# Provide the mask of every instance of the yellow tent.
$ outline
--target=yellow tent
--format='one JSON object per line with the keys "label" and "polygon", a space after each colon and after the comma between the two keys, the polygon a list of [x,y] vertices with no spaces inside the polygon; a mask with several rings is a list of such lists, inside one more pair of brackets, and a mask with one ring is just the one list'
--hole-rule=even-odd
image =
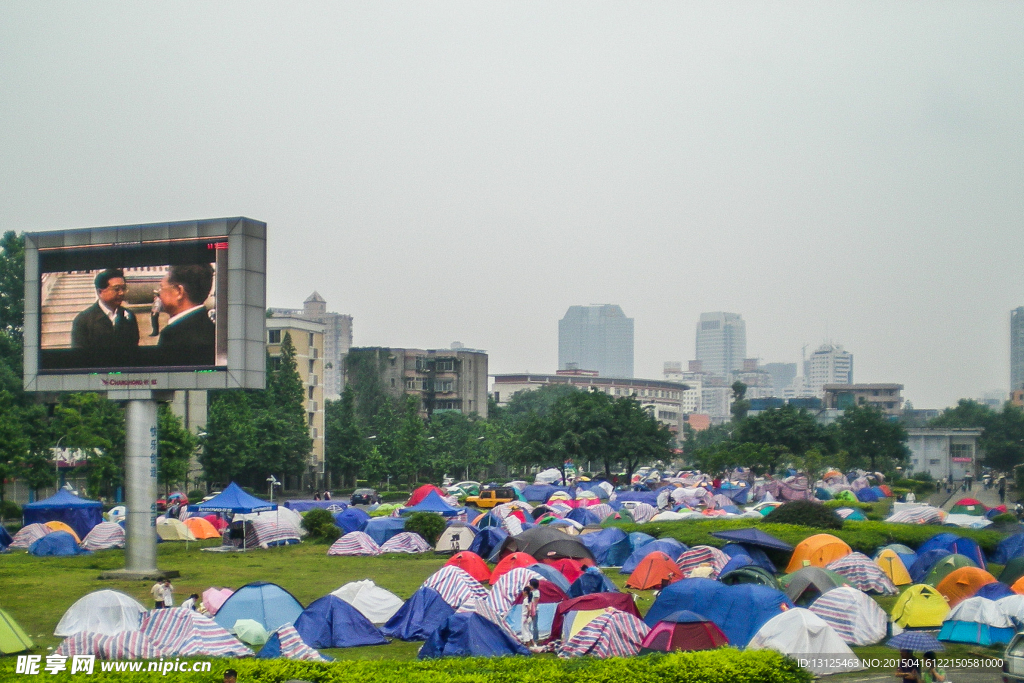
{"label": "yellow tent", "polygon": [[190,530],[184,523],[177,519],[172,518],[170,519],[161,519],[157,521],[156,528],[158,534],[161,539],[165,541],[193,541],[197,540]]}
{"label": "yellow tent", "polygon": [[596,609],[594,610],[581,610],[576,612],[566,639],[572,638],[574,636],[587,625],[605,612],[605,609]]}
{"label": "yellow tent", "polygon": [[875,562],[892,581],[897,586],[912,584],[913,582],[906,567],[901,559],[896,552],[891,549],[886,548],[875,557]]}
{"label": "yellow tent", "polygon": [[814,566],[823,568],[833,561],[849,555],[852,551],[849,545],[837,537],[829,534],[819,534],[808,537],[795,547],[789,564],[784,573],[792,573],[806,566]]}
{"label": "yellow tent", "polygon": [[934,588],[925,584],[917,584],[908,588],[896,601],[891,616],[893,622],[905,628],[939,628],[943,622],[950,609],[945,597]]}
{"label": "yellow tent", "polygon": [[59,521],[50,521],[45,523],[45,526],[54,531],[64,531],[71,534],[74,538],[76,543],[80,545],[81,540],[73,529],[68,525]]}

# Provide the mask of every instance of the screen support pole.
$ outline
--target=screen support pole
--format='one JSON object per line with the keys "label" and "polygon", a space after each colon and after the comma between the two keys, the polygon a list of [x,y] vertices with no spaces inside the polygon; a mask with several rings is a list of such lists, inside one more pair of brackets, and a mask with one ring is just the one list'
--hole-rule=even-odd
{"label": "screen support pole", "polygon": [[101,578],[143,580],[178,576],[178,571],[162,571],[157,568],[156,500],[157,496],[157,450],[158,440],[157,423],[158,405],[153,391],[108,392],[108,398],[112,400],[124,399],[126,423],[125,481],[127,514],[126,525],[125,569],[102,573]]}

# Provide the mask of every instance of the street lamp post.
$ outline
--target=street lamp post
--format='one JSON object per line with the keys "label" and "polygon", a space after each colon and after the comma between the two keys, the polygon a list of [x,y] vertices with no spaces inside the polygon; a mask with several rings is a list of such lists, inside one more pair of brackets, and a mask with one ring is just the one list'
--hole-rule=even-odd
{"label": "street lamp post", "polygon": [[60,487],[59,462],[59,451],[61,442],[66,438],[66,435],[62,435],[58,440],[54,448],[55,472],[55,493],[59,491]]}

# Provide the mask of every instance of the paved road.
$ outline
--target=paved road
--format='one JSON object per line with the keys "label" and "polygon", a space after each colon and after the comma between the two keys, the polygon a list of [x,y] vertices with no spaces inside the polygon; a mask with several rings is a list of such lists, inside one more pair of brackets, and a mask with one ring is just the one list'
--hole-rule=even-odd
{"label": "paved road", "polygon": [[[989,670],[953,670],[947,671],[947,680],[953,683],[994,683],[1001,682],[1002,678],[1001,672],[995,669]],[[896,679],[894,673],[871,672],[823,677],[821,680],[826,683],[895,683]]]}

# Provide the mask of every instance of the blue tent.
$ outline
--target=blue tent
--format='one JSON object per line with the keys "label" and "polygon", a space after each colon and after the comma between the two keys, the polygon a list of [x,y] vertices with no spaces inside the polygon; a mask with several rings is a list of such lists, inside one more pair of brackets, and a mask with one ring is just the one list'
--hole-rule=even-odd
{"label": "blue tent", "polygon": [[382,545],[392,537],[404,531],[406,519],[399,517],[378,517],[369,519],[362,530],[374,540],[378,545]]}
{"label": "blue tent", "polygon": [[901,544],[890,544],[878,549],[873,559],[877,559],[882,550],[889,549],[893,550],[901,560],[908,571],[917,559],[919,555],[908,547]]}
{"label": "blue tent", "polygon": [[189,506],[188,510],[203,513],[225,512],[247,514],[266,511],[277,510],[277,504],[257,498],[245,492],[236,483],[232,482],[219,494],[208,501],[193,506]]}
{"label": "blue tent", "polygon": [[[767,555],[760,547],[736,543],[730,543],[723,546],[722,551],[731,558],[736,558],[742,556],[747,557],[751,563],[764,569],[773,574],[778,574],[777,568]],[[720,575],[725,573],[723,570]]]}
{"label": "blue tent", "polygon": [[950,551],[950,553],[964,555],[976,563],[978,567],[985,569],[986,565],[983,553],[977,543],[969,538],[959,536],[953,533],[940,533],[927,540],[918,549],[919,555],[934,549],[944,549]]}
{"label": "blue tent", "polygon": [[480,529],[495,527],[502,527],[502,522],[501,518],[492,512],[488,512],[474,524]]}
{"label": "blue tent", "polygon": [[284,624],[293,624],[303,610],[302,605],[287,590],[273,583],[253,582],[240,588],[228,598],[218,610],[214,618],[219,625],[230,631],[238,619],[252,619],[261,624],[270,633]]}
{"label": "blue tent", "polygon": [[641,560],[651,553],[657,551],[663,552],[674,560],[689,548],[680,541],[670,537],[662,539],[659,539],[645,545],[638,549],[633,551],[629,556],[622,564],[620,571],[623,574],[630,574],[634,571]]}
{"label": "blue tent", "polygon": [[530,570],[539,574],[547,580],[555,584],[559,589],[568,594],[570,590],[570,583],[563,573],[553,566],[547,564],[539,563],[529,567]]}
{"label": "blue tent", "polygon": [[869,503],[878,501],[879,497],[875,491],[868,487],[860,489],[856,493],[857,499],[861,502]]}
{"label": "blue tent", "polygon": [[815,490],[815,497],[819,500],[825,501],[832,500],[833,498],[832,494],[826,489],[818,486]]}
{"label": "blue tent", "polygon": [[80,554],[90,554],[90,552],[79,547],[72,535],[65,531],[55,531],[34,541],[29,547],[28,552],[36,556],[70,556]]}
{"label": "blue tent", "polygon": [[336,513],[333,515],[336,525],[345,533],[349,533],[353,531],[358,531],[365,527],[371,518],[368,513],[361,509],[356,507],[349,507],[344,510]]}
{"label": "blue tent", "polygon": [[870,488],[876,495],[880,500],[884,500],[887,496],[884,490],[881,487],[875,486]]}
{"label": "blue tent", "polygon": [[998,543],[997,549],[992,558],[992,562],[998,564],[1005,565],[1008,561],[1024,554],[1024,533],[1018,533],[1007,537]]}
{"label": "blue tent", "polygon": [[308,646],[315,648],[339,648],[389,644],[379,631],[364,615],[351,605],[334,595],[327,595],[311,603],[294,622],[294,627]]}
{"label": "blue tent", "polygon": [[1009,627],[1001,628],[994,627],[984,623],[954,620],[948,620],[943,623],[936,639],[948,642],[956,642],[989,646],[997,644],[1008,644],[1015,634],[1015,630]]}
{"label": "blue tent", "polygon": [[613,582],[608,578],[598,569],[594,567],[587,567],[583,574],[580,575],[571,585],[568,592],[569,598],[574,598],[593,593],[620,592]]}
{"label": "blue tent", "polygon": [[436,491],[431,490],[423,500],[416,505],[402,509],[400,514],[404,515],[419,512],[431,512],[440,514],[444,516],[454,516],[462,513],[464,509],[453,508],[446,503]]}
{"label": "blue tent", "polygon": [[600,566],[621,566],[631,553],[628,536],[624,531],[616,527],[610,527],[597,532],[585,534],[576,537],[593,555],[596,563]]}
{"label": "blue tent", "polygon": [[620,503],[625,502],[644,502],[658,508],[657,500],[658,494],[652,491],[625,491],[616,493],[616,502]]}
{"label": "blue tent", "polygon": [[634,552],[645,545],[656,540],[655,537],[641,532],[632,532],[628,534],[631,549]]}
{"label": "blue tent", "polygon": [[714,492],[725,496],[731,499],[736,505],[742,505],[747,504],[750,490],[747,486],[736,486],[726,482],[718,489],[714,490]]}
{"label": "blue tent", "polygon": [[530,655],[529,650],[521,643],[498,625],[472,611],[450,615],[445,621],[427,640],[418,653],[419,659],[430,659],[444,657],[494,657],[514,655]]}
{"label": "blue tent", "polygon": [[4,550],[8,546],[13,542],[13,539],[7,530],[4,526],[0,525],[0,551]]}
{"label": "blue tent", "polygon": [[578,491],[590,491],[596,494],[599,499],[606,500],[608,499],[609,495],[601,485],[603,481],[597,480],[587,482],[578,482],[575,487]]}
{"label": "blue tent", "polygon": [[1011,588],[1004,583],[997,581],[983,586],[975,593],[973,597],[983,597],[994,601],[1004,597],[1015,595]]}
{"label": "blue tent", "polygon": [[663,618],[676,611],[689,610],[700,614],[714,622],[723,632],[731,644],[737,647],[745,647],[756,632],[769,620],[783,611],[794,607],[784,593],[769,587],[752,584],[727,585],[709,579],[695,578],[678,581],[663,589],[646,615],[645,623],[652,627]]}
{"label": "blue tent", "polygon": [[508,533],[503,529],[495,527],[488,527],[480,530],[474,538],[468,549],[488,561],[496,561],[495,557],[508,537]]}
{"label": "blue tent", "polygon": [[908,569],[911,578],[914,583],[921,583],[939,560],[953,553],[944,548],[936,548],[920,553],[915,561]]}
{"label": "blue tent", "polygon": [[385,636],[406,641],[426,640],[450,616],[455,613],[454,609],[446,602],[436,590],[421,586],[403,605],[379,631]]}
{"label": "blue tent", "polygon": [[731,572],[736,569],[746,566],[755,565],[752,559],[747,553],[737,553],[735,554],[730,554],[730,559],[719,573],[719,578]]}
{"label": "blue tent", "polygon": [[76,533],[80,539],[84,538],[92,528],[103,521],[102,512],[102,502],[80,498],[61,488],[55,495],[43,500],[28,504],[23,507],[23,524],[26,526],[33,523],[45,523],[51,521],[60,521],[71,527]]}
{"label": "blue tent", "polygon": [[539,502],[546,503],[552,494],[559,491],[569,493],[572,495],[567,487],[542,484],[539,485],[529,485],[524,488],[523,494],[527,501],[534,502]]}
{"label": "blue tent", "polygon": [[575,508],[566,515],[566,518],[577,522],[585,526],[590,525],[600,525],[601,521],[602,521],[596,514],[585,508]]}

